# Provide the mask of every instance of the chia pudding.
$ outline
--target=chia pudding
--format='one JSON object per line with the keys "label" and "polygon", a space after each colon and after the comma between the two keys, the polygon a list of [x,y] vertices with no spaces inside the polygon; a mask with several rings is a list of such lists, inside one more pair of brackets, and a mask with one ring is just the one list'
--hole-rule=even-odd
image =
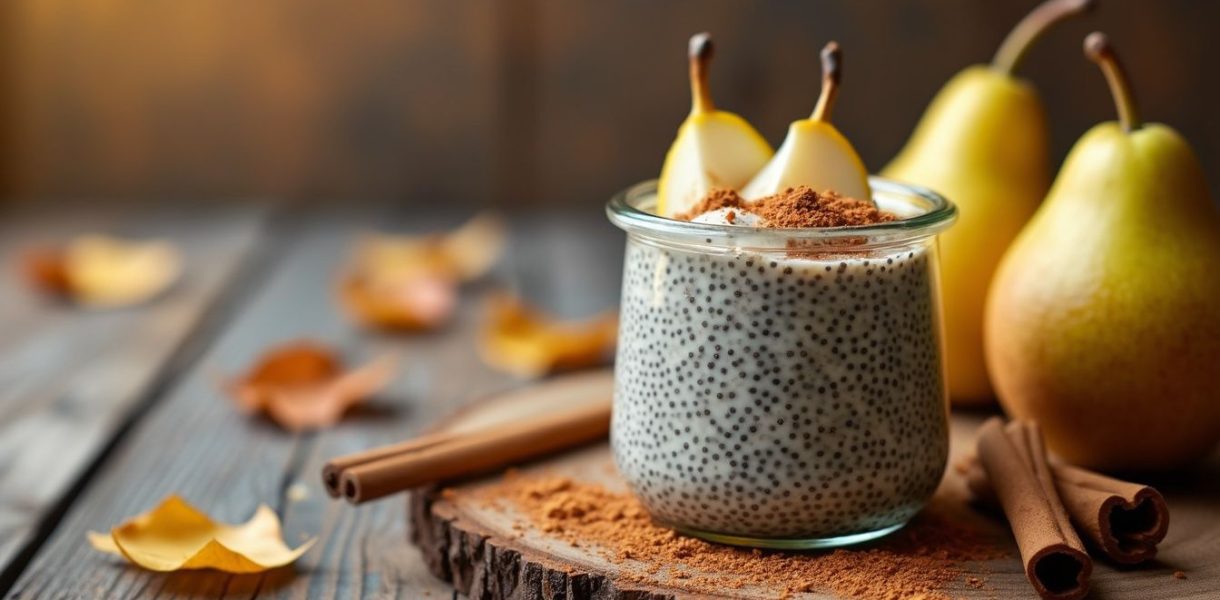
{"label": "chia pudding", "polygon": [[953,221],[953,206],[931,193],[878,179],[873,182],[878,205],[900,216],[898,220],[855,228],[801,229],[746,227],[723,224],[723,209],[709,222],[686,223],[646,214],[649,186],[633,188],[610,204],[611,219],[629,232],[625,259],[611,439],[618,469],[655,518],[681,530],[720,541],[764,546],[821,547],[870,539],[898,528],[922,508],[942,478],[948,451],[947,405],[942,360],[935,234]]}

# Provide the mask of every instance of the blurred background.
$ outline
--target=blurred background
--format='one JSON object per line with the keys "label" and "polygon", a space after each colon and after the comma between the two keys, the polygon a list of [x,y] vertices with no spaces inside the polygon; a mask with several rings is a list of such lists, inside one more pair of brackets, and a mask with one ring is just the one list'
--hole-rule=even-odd
{"label": "blurred background", "polygon": [[[567,0],[185,0],[7,0],[0,7],[0,197],[7,203],[149,202],[195,204],[273,197],[313,202],[393,201],[408,207],[447,206],[544,207],[596,212],[609,195],[633,182],[655,176],[675,129],[689,108],[685,50],[688,34],[709,29],[720,45],[711,81],[719,104],[748,118],[776,144],[790,121],[810,112],[819,84],[817,49],[831,38],[841,41],[846,57],[845,86],[834,118],[875,171],[899,148],[934,92],[960,67],[989,60],[1003,36],[1037,0],[793,0],[762,3],[722,0],[619,1]],[[1220,2],[1193,0],[1103,0],[1094,15],[1059,26],[1033,48],[1020,72],[1040,88],[1049,111],[1056,161],[1090,125],[1115,116],[1101,73],[1080,54],[1081,39],[1094,28],[1109,32],[1130,69],[1146,119],[1168,123],[1182,131],[1199,152],[1214,191],[1220,176],[1220,86],[1216,78]]]}

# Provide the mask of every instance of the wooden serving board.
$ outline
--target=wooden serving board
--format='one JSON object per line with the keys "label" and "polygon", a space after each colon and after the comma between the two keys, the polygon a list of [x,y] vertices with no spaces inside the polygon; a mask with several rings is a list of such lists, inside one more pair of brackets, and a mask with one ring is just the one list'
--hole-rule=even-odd
{"label": "wooden serving board", "polygon": [[[431,572],[473,599],[648,599],[696,597],[775,598],[783,596],[783,590],[727,586],[717,589],[683,588],[683,580],[640,579],[638,564],[629,575],[621,564],[607,559],[604,549],[569,543],[532,527],[521,528],[527,521],[502,503],[487,502],[485,490],[500,478],[495,476],[453,485],[442,494],[438,488],[414,491],[409,498],[412,541],[419,547]],[[1195,471],[1157,484],[1167,498],[1171,509],[1171,528],[1156,561],[1140,568],[1121,571],[1097,559],[1092,580],[1093,599],[1220,598],[1220,452]],[[963,579],[943,591],[954,598],[1030,598],[1034,595],[1023,573],[1016,549],[1002,519],[980,513],[968,504],[964,483],[951,467],[934,499],[939,508],[1002,541],[1010,557],[963,566]],[[612,378],[608,370],[564,377],[490,398],[462,411],[441,425],[444,430],[470,430],[501,421],[606,398],[612,393]],[[522,466],[520,472],[565,476],[579,482],[597,483],[615,491],[627,488],[615,470],[607,443],[599,443]],[[975,431],[988,414],[955,414],[952,418],[950,465],[972,445]],[[968,586],[964,577],[977,573],[983,585]],[[799,595],[804,598],[835,598],[825,592]],[[1186,578],[1174,577],[1181,570]]]}

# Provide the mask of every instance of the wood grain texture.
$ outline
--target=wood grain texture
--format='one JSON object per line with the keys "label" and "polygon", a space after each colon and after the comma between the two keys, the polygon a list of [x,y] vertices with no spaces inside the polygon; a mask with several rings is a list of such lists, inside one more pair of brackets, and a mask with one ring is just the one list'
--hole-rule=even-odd
{"label": "wood grain texture", "polygon": [[319,480],[323,464],[333,457],[409,438],[475,399],[523,385],[522,381],[486,368],[474,354],[475,339],[482,321],[482,292],[493,286],[508,286],[550,311],[575,317],[590,314],[614,305],[618,290],[617,261],[604,261],[607,252],[621,254],[621,239],[605,220],[529,214],[511,221],[510,245],[491,282],[472,291],[453,327],[442,334],[390,339],[374,336],[366,337],[369,347],[398,351],[403,375],[398,386],[384,396],[400,399],[397,406],[319,434],[304,458],[295,483],[307,490],[309,500],[287,504],[283,518],[290,536],[294,530],[322,532],[321,547],[310,552],[303,567],[309,574],[286,585],[279,596],[319,598],[418,598],[420,588],[436,593],[437,580],[427,570],[421,554],[407,542],[410,532],[404,504],[398,496],[357,507],[327,498]]}
{"label": "wood grain texture", "polygon": [[13,151],[0,169],[0,196],[27,199],[85,195],[160,200],[164,194],[191,195],[201,203],[254,194],[304,198],[335,197],[383,200],[410,194],[419,201],[473,202],[489,196],[495,92],[493,14],[489,3],[440,0],[360,0],[349,5],[316,0],[221,1],[166,4],[141,0],[84,8],[69,0],[19,0],[0,6],[0,23],[15,33],[0,40],[6,52],[0,67],[0,87],[10,92],[0,99],[0,129]]}
{"label": "wood grain texture", "polygon": [[[106,597],[299,597],[318,598],[451,597],[452,589],[429,575],[417,551],[409,545],[404,503],[391,500],[357,508],[329,499],[321,488],[320,466],[332,456],[403,439],[470,399],[522,383],[484,368],[474,354],[474,337],[481,321],[482,305],[477,288],[465,299],[455,325],[441,333],[415,336],[386,336],[358,330],[342,318],[331,294],[331,283],[357,232],[376,227],[419,231],[458,221],[365,215],[351,218],[329,217],[308,223],[275,253],[281,258],[254,279],[248,302],[220,331],[200,362],[185,370],[156,407],[136,427],[100,471],[8,593],[9,598]],[[132,568],[87,548],[83,536],[87,530],[103,529],[152,506],[170,492],[178,492],[220,520],[237,521],[247,518],[260,501],[275,507],[284,520],[286,538],[291,544],[318,535],[319,543],[293,567],[258,576],[228,576],[211,572],[155,574]],[[314,434],[292,436],[263,421],[243,417],[216,391],[217,376],[238,371],[269,344],[303,336],[325,340],[345,350],[353,360],[391,350],[399,355],[400,372],[390,388],[336,428]],[[613,302],[591,300],[591,289],[617,293],[616,260],[579,269],[559,267],[560,254],[543,251],[562,238],[579,237],[565,221],[526,218],[514,223],[512,250],[494,277],[503,285],[519,288],[521,281],[542,281],[542,289],[582,289],[567,301],[543,303],[580,312],[575,303],[597,304],[588,313]],[[591,243],[616,244],[614,230],[584,235]]]}
{"label": "wood grain texture", "polygon": [[[989,60],[1005,34],[1039,0],[889,0],[779,0],[756,6],[736,0],[601,1],[597,0],[356,0],[341,4],[319,0],[283,0],[168,3],[140,0],[85,7],[71,0],[9,0],[0,5],[0,162],[0,197],[93,194],[155,198],[163,192],[221,195],[272,193],[303,197],[356,193],[428,207],[436,198],[473,205],[490,197],[505,206],[578,204],[593,210],[610,193],[658,173],[664,153],[690,105],[684,49],[688,35],[706,29],[720,45],[711,81],[719,105],[747,116],[775,144],[791,120],[809,114],[819,85],[817,50],[831,38],[843,44],[846,62],[843,92],[833,118],[875,172],[895,154],[935,92],[961,67]],[[1128,66],[1146,118],[1177,126],[1196,147],[1213,185],[1220,185],[1220,81],[1210,75],[1219,58],[1220,3],[1194,0],[1105,0],[1092,15],[1058,27],[1032,48],[1020,73],[1038,87],[1048,108],[1056,161],[1092,125],[1115,117],[1101,74],[1081,56],[1081,40],[1091,30],[1108,31]]]}
{"label": "wood grain texture", "polygon": [[[90,549],[82,538],[86,531],[107,528],[154,505],[171,492],[180,494],[218,519],[229,522],[245,520],[261,502],[282,511],[312,437],[288,435],[267,422],[242,416],[218,390],[217,383],[228,374],[239,372],[269,345],[304,336],[328,341],[358,359],[357,332],[338,316],[330,290],[332,279],[354,233],[365,226],[328,219],[325,225],[305,226],[278,251],[279,259],[251,282],[247,304],[222,329],[200,362],[194,365],[138,425],[101,470],[12,589],[12,597],[128,597],[187,594],[248,596],[278,588],[295,580],[289,568],[264,576],[232,577],[210,572],[157,575],[134,569]],[[306,531],[287,522],[288,541],[295,544]],[[313,523],[307,534],[318,533]]]}
{"label": "wood grain texture", "polygon": [[[247,259],[263,220],[263,211],[252,208],[209,216],[124,214],[114,210],[65,216],[42,213],[19,215],[6,220],[0,230],[0,280],[0,412],[0,574],[8,574],[10,564],[35,537],[40,526],[126,422],[141,405],[175,359],[189,353],[188,340]],[[18,270],[19,256],[30,244],[64,242],[75,233],[105,231],[140,237],[163,237],[174,241],[186,260],[183,279],[164,295],[147,304],[126,309],[102,311],[83,309],[41,294],[25,285]]]}
{"label": "wood grain texture", "polygon": [[[637,569],[630,578],[621,564],[588,545],[577,547],[533,528],[516,529],[522,519],[509,508],[489,502],[481,491],[496,481],[494,477],[450,487],[451,492],[441,495],[436,488],[412,492],[409,502],[415,543],[420,547],[430,570],[471,598],[492,600],[504,598],[521,599],[589,598],[621,600],[688,597],[777,598],[783,591],[748,587],[733,589],[732,574],[722,574],[726,585],[718,589],[691,587],[690,580],[636,579],[648,571]],[[1173,513],[1171,529],[1156,561],[1141,568],[1120,570],[1101,562],[1092,577],[1093,596],[1108,599],[1183,598],[1212,598],[1220,582],[1220,566],[1215,559],[1220,553],[1220,487],[1215,481],[1220,472],[1220,454],[1180,482],[1162,482]],[[567,476],[577,481],[597,483],[613,489],[627,489],[615,471],[607,444],[601,444],[530,464],[521,471]],[[1033,593],[1024,575],[1014,543],[1008,542],[1009,557],[966,568],[985,580],[982,590],[961,583],[946,591],[956,598],[1029,598]],[[526,410],[547,410],[535,404],[548,397],[519,392],[470,408],[445,425],[459,428],[474,420],[489,422],[514,416]],[[937,494],[937,503],[1007,540],[1001,519],[982,516],[967,504],[963,480],[951,469]],[[981,416],[954,415],[952,425],[951,451],[956,459],[972,444]],[[824,593],[808,593],[797,597],[834,598]],[[560,405],[569,406],[580,398],[559,398]],[[1175,570],[1185,571],[1187,579],[1174,578]],[[601,394],[593,390],[584,399],[594,400]]]}

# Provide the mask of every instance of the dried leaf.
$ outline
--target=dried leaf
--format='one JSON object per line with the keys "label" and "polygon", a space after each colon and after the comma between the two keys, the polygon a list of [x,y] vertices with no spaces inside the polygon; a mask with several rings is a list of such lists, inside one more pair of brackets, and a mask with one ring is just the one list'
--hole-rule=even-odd
{"label": "dried leaf", "polygon": [[249,521],[239,526],[213,522],[209,517],[174,494],[164,500],[157,508],[135,517],[111,530],[110,534],[88,532],[88,541],[98,551],[121,555],[134,563],[150,570],[166,572],[187,569],[214,569],[231,573],[255,573],[290,564],[305,553],[317,539],[311,539],[292,550],[283,541],[279,519],[269,507],[261,505]]}
{"label": "dried leaf", "polygon": [[177,280],[181,272],[181,259],[176,249],[166,241],[133,241],[97,235],[86,235],[74,239],[63,247],[41,248],[28,251],[24,257],[24,271],[31,284],[44,291],[71,299],[79,304],[96,308],[114,308],[142,303],[161,293]]}
{"label": "dried leaf", "polygon": [[370,327],[400,330],[428,330],[443,326],[452,316],[457,306],[457,289],[460,283],[481,277],[493,266],[503,249],[506,237],[504,225],[499,218],[485,214],[477,216],[450,233],[425,236],[397,236],[378,234],[366,235],[358,245],[353,258],[340,281],[340,296],[343,306],[357,320]]}
{"label": "dried leaf", "polygon": [[505,224],[497,216],[481,213],[450,233],[421,236],[404,236],[381,234],[369,234],[358,244],[353,268],[371,281],[401,281],[425,275],[463,281],[471,281],[486,274],[502,253],[506,240]]}
{"label": "dried leaf", "polygon": [[584,321],[560,321],[524,305],[520,300],[506,296],[496,296],[489,303],[489,318],[480,340],[480,350],[483,358],[489,365],[522,377],[536,377],[550,373],[571,370],[604,364],[614,350],[617,332],[617,311],[610,311]]}
{"label": "dried leaf", "polygon": [[506,227],[501,219],[493,215],[483,213],[476,216],[460,227],[442,238],[440,242],[442,253],[449,260],[451,267],[461,280],[468,281],[476,279],[486,274],[494,265],[503,251],[507,238]]}
{"label": "dried leaf", "polygon": [[345,372],[339,360],[331,350],[314,342],[298,341],[270,349],[247,374],[226,387],[245,413],[261,412],[286,429],[296,431],[326,427],[338,422],[348,410],[385,386],[393,376],[393,359],[383,358],[357,369]]}
{"label": "dried leaf", "polygon": [[341,283],[341,301],[351,315],[364,325],[381,329],[411,331],[430,330],[442,326],[452,317],[457,305],[457,284],[452,279],[422,275],[397,281],[352,275]]}
{"label": "dried leaf", "polygon": [[22,257],[22,270],[29,283],[40,290],[58,296],[68,296],[71,292],[71,285],[68,278],[63,249],[58,248],[43,247],[27,250]]}

